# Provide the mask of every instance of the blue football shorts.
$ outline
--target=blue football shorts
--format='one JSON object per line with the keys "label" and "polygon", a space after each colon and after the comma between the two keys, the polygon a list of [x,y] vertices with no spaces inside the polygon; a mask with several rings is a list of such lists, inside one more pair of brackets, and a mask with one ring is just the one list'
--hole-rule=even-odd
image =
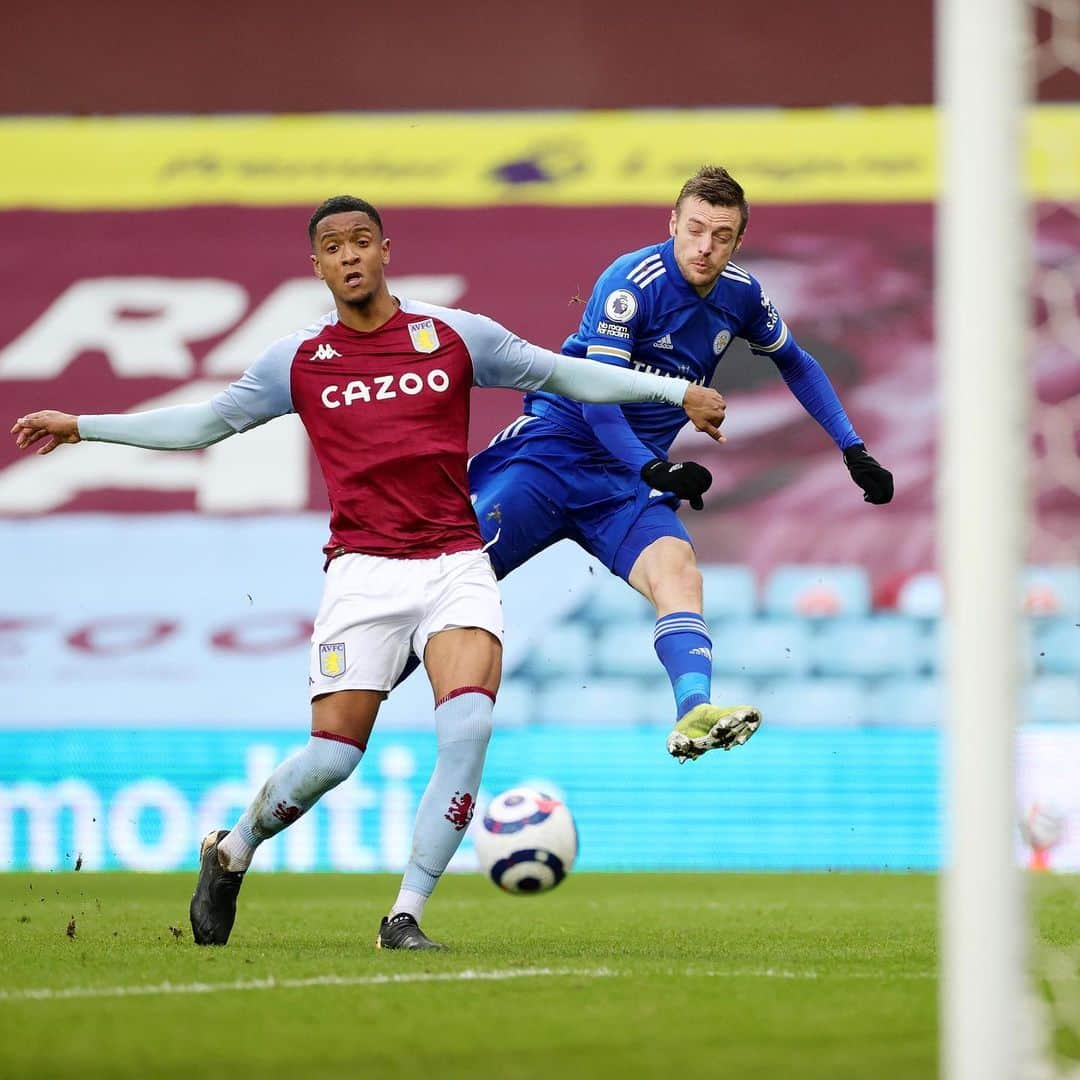
{"label": "blue football shorts", "polygon": [[524,416],[515,421],[469,462],[469,483],[481,532],[497,577],[502,578],[553,543],[569,538],[626,581],[640,553],[658,538],[672,537],[691,543],[689,535],[676,513],[679,500],[672,494],[651,492],[632,468],[603,453],[596,444],[541,417]]}

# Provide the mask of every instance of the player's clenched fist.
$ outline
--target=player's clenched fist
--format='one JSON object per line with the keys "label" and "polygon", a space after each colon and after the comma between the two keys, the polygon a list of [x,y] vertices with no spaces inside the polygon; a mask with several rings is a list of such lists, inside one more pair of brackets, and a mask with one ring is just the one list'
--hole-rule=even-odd
{"label": "player's clenched fist", "polygon": [[17,419],[11,431],[19,448],[26,449],[37,443],[42,443],[36,453],[47,454],[62,444],[74,444],[81,441],[77,421],[77,416],[53,410],[46,410],[28,414]]}
{"label": "player's clenched fist", "polygon": [[683,407],[687,415],[697,430],[702,431],[718,442],[727,441],[719,429],[725,418],[726,404],[723,395],[712,389],[691,383],[683,400]]}

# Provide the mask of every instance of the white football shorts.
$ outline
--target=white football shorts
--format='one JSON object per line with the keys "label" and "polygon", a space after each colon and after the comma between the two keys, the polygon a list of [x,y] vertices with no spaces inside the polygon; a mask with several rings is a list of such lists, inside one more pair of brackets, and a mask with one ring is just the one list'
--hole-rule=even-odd
{"label": "white football shorts", "polygon": [[389,692],[404,666],[411,648],[422,659],[429,637],[442,630],[466,627],[481,627],[502,642],[504,631],[501,597],[488,555],[475,549],[428,559],[400,559],[352,553],[334,558],[328,566],[321,605],[314,624],[309,669],[310,697],[351,688]]}

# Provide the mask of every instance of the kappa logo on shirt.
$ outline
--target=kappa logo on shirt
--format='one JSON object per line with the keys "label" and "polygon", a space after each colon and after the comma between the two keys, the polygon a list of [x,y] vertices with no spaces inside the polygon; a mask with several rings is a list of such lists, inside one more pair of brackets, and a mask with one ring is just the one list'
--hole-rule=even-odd
{"label": "kappa logo on shirt", "polygon": [[438,349],[440,344],[438,336],[433,320],[427,319],[419,322],[409,323],[408,326],[414,349],[421,353],[432,353]]}
{"label": "kappa logo on shirt", "polygon": [[340,358],[341,354],[334,349],[331,345],[324,343],[317,347],[313,355],[313,359],[320,360],[329,360],[335,358]]}

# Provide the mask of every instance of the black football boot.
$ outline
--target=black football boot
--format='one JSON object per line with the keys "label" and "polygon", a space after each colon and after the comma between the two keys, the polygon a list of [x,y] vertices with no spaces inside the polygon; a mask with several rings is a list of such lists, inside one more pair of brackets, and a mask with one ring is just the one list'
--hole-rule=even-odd
{"label": "black football boot", "polygon": [[402,912],[382,919],[375,944],[377,949],[408,949],[412,950],[427,949],[441,950],[446,947],[429,939],[423,932],[411,914]]}
{"label": "black football boot", "polygon": [[190,906],[190,922],[195,943],[201,945],[224,945],[228,941],[235,918],[238,893],[244,878],[244,872],[228,871],[222,868],[218,855],[218,844],[228,834],[228,830],[217,830],[208,834],[202,841],[200,852],[200,872]]}

